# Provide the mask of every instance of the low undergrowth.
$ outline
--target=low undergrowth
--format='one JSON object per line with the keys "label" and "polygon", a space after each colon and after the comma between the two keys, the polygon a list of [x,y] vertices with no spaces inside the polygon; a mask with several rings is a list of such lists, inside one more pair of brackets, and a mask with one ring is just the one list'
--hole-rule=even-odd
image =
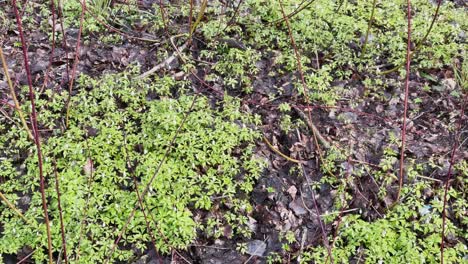
{"label": "low undergrowth", "polygon": [[[331,241],[334,241],[332,255],[335,263],[347,263],[351,260],[366,263],[440,263],[440,246],[444,188],[432,188],[427,182],[414,178],[402,191],[403,201],[381,218],[371,222],[364,220],[360,215],[352,214],[342,217],[337,236],[330,236]],[[466,198],[466,190],[464,177],[466,177],[465,162],[457,166],[458,176],[454,183],[457,187],[451,190],[447,201],[453,205],[450,215],[451,220],[446,222],[448,246],[445,248],[444,263],[463,263],[466,259],[466,252],[467,248],[465,242],[468,237],[463,227],[467,225],[464,215],[467,207]],[[300,263],[327,263],[328,256],[326,248],[321,246],[308,249],[297,256]],[[333,217],[327,220],[336,225],[338,221]],[[434,189],[438,190],[433,193]]]}
{"label": "low undergrowth", "polygon": [[[296,157],[315,170],[314,181],[305,185],[331,199],[329,207],[320,204],[317,208],[327,210],[298,216],[304,228],[320,232],[312,219],[316,216],[324,222],[330,248],[317,239],[307,246],[302,228],[281,231],[282,248],[278,251],[269,245],[263,256],[267,263],[286,263],[292,260],[302,263],[396,263],[435,263],[439,262],[447,159],[445,142],[454,129],[457,113],[454,109],[466,92],[466,47],[467,12],[451,1],[444,1],[433,28],[428,32],[437,1],[413,0],[410,109],[409,118],[414,136],[408,145],[413,146],[425,140],[425,148],[407,150],[405,182],[398,205],[393,204],[398,178],[399,152],[399,125],[403,68],[394,68],[405,62],[407,35],[406,0],[376,1],[375,14],[369,23],[373,1],[284,0],[198,1],[201,5],[190,6],[188,1],[169,4],[157,1],[86,1],[83,26],[78,30],[84,1],[55,1],[55,29],[49,2],[29,1],[20,4],[25,31],[41,30],[42,34],[34,34],[28,52],[44,48],[40,42],[55,33],[58,52],[68,52],[81,29],[86,48],[77,64],[82,71],[101,72],[101,66],[110,71],[135,63],[130,57],[142,63],[142,69],[150,68],[172,56],[176,58],[145,80],[138,79],[139,67],[117,74],[89,77],[82,74],[71,94],[69,124],[63,119],[69,96],[64,87],[65,69],[60,84],[36,95],[38,116],[41,131],[54,259],[62,258],[66,244],[69,263],[131,262],[148,253],[153,244],[158,252],[185,249],[194,242],[230,239],[244,255],[249,253],[247,240],[256,232],[269,230],[251,239],[262,239],[284,227],[285,210],[263,215],[264,219],[254,219],[251,194],[265,166],[256,149],[261,138],[260,128],[276,140],[265,152],[294,154],[287,162],[297,162]],[[35,263],[45,263],[47,243],[38,177],[37,153],[14,110],[3,106],[9,103],[6,95],[2,100],[0,131],[0,192],[6,198],[0,205],[0,257],[32,252]],[[467,165],[465,161],[457,161],[448,192],[444,263],[464,263],[467,259]],[[295,134],[311,135],[306,120],[296,115],[309,102],[331,110],[327,115],[311,114],[331,147],[310,151],[308,143]],[[17,32],[10,6],[0,11],[0,32]],[[281,180],[294,187],[305,181],[300,166],[287,164],[293,168]],[[298,59],[292,46],[282,9],[288,17],[304,74],[305,90],[298,74]],[[71,52],[50,60],[52,70],[57,64],[64,69],[74,57]],[[385,122],[377,123],[345,109],[354,108],[386,118]],[[24,87],[18,94],[24,113],[31,112]],[[285,191],[268,186],[264,188],[270,197]],[[282,171],[283,163],[273,160],[270,172]],[[245,98],[243,110],[252,109],[264,115],[260,117],[241,110],[241,98]],[[126,229],[114,253],[113,246],[122,229]],[[444,135],[433,140],[423,136],[433,132]],[[60,50],[59,43],[68,37],[73,40]],[[297,195],[308,201],[307,192],[301,189]],[[104,50],[113,60],[95,55]],[[15,38],[12,50],[23,45]],[[64,238],[61,233],[60,213],[63,217]],[[135,213],[127,228],[126,223],[136,207]],[[416,123],[427,116],[430,123]],[[289,147],[286,138],[297,140]],[[255,220],[263,223],[257,231]],[[19,210],[15,212],[6,200]],[[393,68],[390,74],[382,73]]]}
{"label": "low undergrowth", "polygon": [[[239,113],[239,100],[228,97],[216,109],[212,108],[206,98],[181,95],[178,100],[158,96],[156,91],[160,88],[145,81],[136,81],[128,74],[108,75],[98,79],[81,76],[78,86],[81,92],[72,97],[69,128],[63,133],[55,129],[57,122],[61,122],[61,114],[66,98],[66,93],[48,93],[38,100],[41,117],[40,123],[51,129],[44,140],[43,151],[45,158],[44,170],[49,182],[47,189],[54,253],[58,255],[62,251],[58,203],[53,178],[56,174],[60,182],[61,204],[69,259],[74,263],[101,263],[107,258],[114,241],[138,202],[137,192],[140,196],[152,177],[156,176],[143,200],[145,210],[137,210],[135,215],[111,259],[128,261],[145,250],[153,238],[158,250],[166,253],[171,249],[183,249],[194,240],[198,230],[205,230],[206,237],[220,237],[219,228],[231,225],[233,233],[248,237],[251,232],[247,225],[247,217],[252,209],[246,198],[262,170],[262,161],[253,155],[254,142],[260,135],[248,125],[257,122],[254,116]],[[1,152],[11,154],[12,148],[17,153],[30,153],[26,156],[14,158],[10,155],[1,157],[0,174],[2,181],[2,192],[10,201],[17,202],[28,222],[17,216],[3,204],[0,217],[2,236],[0,243],[0,254],[14,254],[26,248],[36,249],[32,258],[39,264],[45,261],[46,236],[41,221],[41,200],[38,188],[36,158],[32,145],[24,140],[25,136],[14,123],[2,123]],[[176,136],[175,142],[166,159],[164,154],[170,146],[171,139]],[[189,114],[185,124],[175,136],[185,114]],[[218,210],[207,221],[206,215],[213,207]],[[183,89],[176,85],[167,89]]]}
{"label": "low undergrowth", "polygon": [[[391,176],[392,169],[385,165],[392,156],[388,153],[383,156],[379,168],[373,167],[366,164],[348,163],[343,155],[333,149],[323,165],[330,167],[334,175],[324,174],[312,187],[319,194],[324,187],[336,193],[333,205],[322,213],[324,223],[334,228],[329,232],[328,239],[332,254],[329,256],[327,247],[322,244],[303,246],[303,237],[299,229],[286,232],[286,237],[281,240],[282,245],[281,250],[270,252],[266,258],[266,263],[284,263],[291,260],[303,263],[339,263],[361,262],[367,263],[440,263],[440,248],[444,191],[443,183],[426,177],[424,172],[442,169],[434,163],[418,164],[412,160],[408,166],[408,181],[402,191],[402,198],[399,204],[383,213],[379,213],[380,204],[386,204],[387,208],[392,205],[388,192],[393,189],[392,184],[396,179]],[[467,199],[467,178],[468,173],[466,161],[460,161],[454,166],[452,188],[448,191],[447,203],[451,205],[446,222],[446,243],[444,252],[444,263],[462,263],[466,261],[467,242],[468,237],[465,231],[468,223],[465,215],[468,206]],[[356,208],[356,200],[365,200],[366,208]],[[362,185],[366,179],[373,179],[372,187]],[[368,201],[362,193],[370,194],[376,195]]]}

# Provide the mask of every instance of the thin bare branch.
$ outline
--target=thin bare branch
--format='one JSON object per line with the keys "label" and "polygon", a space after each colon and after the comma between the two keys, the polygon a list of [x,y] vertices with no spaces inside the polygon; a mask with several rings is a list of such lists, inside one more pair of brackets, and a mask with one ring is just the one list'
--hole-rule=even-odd
{"label": "thin bare branch", "polygon": [[11,79],[8,72],[8,66],[5,59],[3,51],[3,50],[0,46],[0,57],[1,59],[4,72],[10,91],[11,96],[15,105],[15,109],[17,112],[20,118],[22,124],[24,128],[27,132],[28,133],[28,137],[34,142],[34,136],[33,136],[31,131],[28,126],[18,100],[17,99],[13,84],[12,83]]}
{"label": "thin bare branch", "polygon": [[407,40],[406,63],[406,73],[405,84],[404,105],[403,122],[402,126],[401,137],[400,164],[399,165],[399,186],[396,199],[395,204],[399,202],[401,191],[403,185],[405,153],[406,143],[407,116],[408,105],[409,83],[410,75],[411,53],[411,4],[410,0],[407,0]]}
{"label": "thin bare branch", "polygon": [[[440,5],[441,7],[442,0],[438,0],[436,9],[430,25],[423,38],[417,43],[415,48],[413,52],[410,55],[410,57],[418,52],[423,44],[426,40],[432,30],[433,27],[439,15]],[[383,75],[388,74],[396,71],[401,68],[404,64],[404,63],[401,64],[389,70],[381,72],[378,74]]]}
{"label": "thin bare branch", "polygon": [[56,163],[56,161],[54,158],[53,163],[54,172],[55,180],[55,188],[57,195],[57,204],[59,213],[60,225],[61,233],[62,245],[64,260],[65,264],[69,263],[68,262],[68,259],[66,247],[65,228],[63,220],[63,212],[61,204],[61,194],[59,184],[59,180]]}
{"label": "thin bare branch", "polygon": [[463,102],[461,106],[460,116],[458,120],[457,129],[457,136],[456,134],[454,145],[452,149],[450,161],[445,181],[445,185],[443,202],[442,221],[442,231],[440,249],[440,260],[441,264],[445,263],[444,262],[444,253],[445,239],[446,221],[447,217],[446,212],[446,208],[448,201],[448,192],[450,184],[450,180],[452,175],[452,171],[455,160],[455,154],[458,148],[458,145],[460,141],[461,133],[462,122],[464,117],[464,113],[466,106],[468,95],[465,95]]}
{"label": "thin bare branch", "polygon": [[75,50],[75,54],[74,63],[72,68],[71,77],[69,81],[69,93],[67,99],[66,106],[66,110],[65,125],[68,129],[69,125],[70,105],[70,104],[74,81],[76,74],[77,66],[79,62],[79,54],[81,38],[82,33],[83,29],[84,17],[86,10],[86,0],[82,0],[82,3],[80,0],[81,6],[80,24],[79,28],[76,46]]}
{"label": "thin bare branch", "polygon": [[52,248],[52,243],[50,227],[45,190],[45,179],[43,169],[43,156],[41,148],[41,143],[39,131],[38,126],[36,109],[35,102],[35,93],[33,87],[31,73],[29,66],[29,61],[28,57],[26,41],[23,32],[21,16],[20,16],[17,5],[16,0],[12,0],[13,9],[15,14],[18,29],[22,45],[24,64],[26,72],[29,89],[29,94],[31,106],[31,116],[33,132],[34,139],[37,151],[39,173],[40,183],[40,191],[42,199],[42,205],[44,214],[44,218],[46,227],[47,239],[49,262],[51,264],[53,263]]}

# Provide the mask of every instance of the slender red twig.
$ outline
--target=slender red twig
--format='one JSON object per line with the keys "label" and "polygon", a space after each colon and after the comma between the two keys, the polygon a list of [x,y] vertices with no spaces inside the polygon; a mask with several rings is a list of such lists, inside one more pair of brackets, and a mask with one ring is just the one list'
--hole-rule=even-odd
{"label": "slender red twig", "polygon": [[395,203],[398,203],[400,197],[401,191],[403,185],[404,171],[404,155],[406,144],[407,114],[408,104],[409,82],[410,74],[411,52],[411,4],[410,0],[407,0],[407,40],[406,63],[406,70],[405,87],[404,108],[403,119],[401,140],[402,142],[400,154],[399,179],[399,186],[397,195]]}
{"label": "slender red twig", "polygon": [[48,75],[52,67],[54,53],[55,51],[55,44],[56,46],[55,40],[55,36],[56,36],[55,32],[56,22],[55,5],[55,1],[53,0],[50,1],[50,6],[52,17],[52,39],[51,52],[49,56],[49,61],[47,69],[44,75],[44,80],[41,92],[47,85],[49,76]]}
{"label": "slender red twig", "polygon": [[[284,20],[286,23],[288,30],[289,37],[295,54],[298,66],[298,71],[300,75],[301,81],[302,83],[303,93],[305,97],[307,106],[310,107],[310,102],[307,89],[307,85],[305,81],[304,73],[302,68],[301,57],[297,48],[297,46],[295,40],[293,36],[292,31],[290,24],[289,19],[286,15],[283,5],[282,1],[280,0],[279,2]],[[318,142],[317,137],[314,131],[312,131],[313,138],[319,154],[321,158],[322,157],[322,153],[321,148]],[[308,111],[308,116],[309,120],[313,125],[313,121],[311,111]]]}
{"label": "slender red twig", "polygon": [[324,246],[327,250],[328,254],[327,259],[329,258],[332,264],[333,263],[334,263],[330,244],[329,243],[325,229],[323,222],[320,216],[321,214],[320,210],[319,209],[315,195],[315,192],[312,187],[312,183],[311,183],[308,175],[303,164],[300,164],[303,173],[305,178],[306,178],[307,184],[311,193],[311,195],[315,211],[316,211],[317,217],[322,234],[322,237]]}
{"label": "slender red twig", "polygon": [[[9,107],[14,110],[16,110],[19,108],[17,107],[13,104],[3,99],[1,99],[0,102],[2,104]],[[33,140],[34,142],[34,137]]]}
{"label": "slender red twig", "polygon": [[31,120],[34,139],[37,151],[38,162],[40,182],[40,189],[42,200],[42,205],[43,209],[46,228],[48,248],[49,263],[53,264],[52,248],[52,244],[50,226],[47,205],[45,190],[45,179],[43,169],[43,156],[41,148],[40,134],[38,130],[38,126],[36,109],[35,102],[35,93],[33,87],[31,73],[29,66],[29,62],[26,43],[23,32],[22,21],[20,15],[18,11],[16,0],[12,0],[12,4],[15,15],[19,33],[22,45],[24,64],[26,72],[29,89],[29,94],[31,106]]}
{"label": "slender red twig", "polygon": [[57,10],[59,18],[60,26],[60,27],[62,35],[62,42],[63,48],[65,52],[66,64],[66,79],[65,79],[62,78],[61,86],[62,84],[63,86],[64,80],[66,80],[68,81],[70,77],[70,67],[68,57],[68,51],[67,36],[66,36],[62,9],[61,8],[60,1]]}
{"label": "slender red twig", "polygon": [[159,4],[160,12],[161,14],[164,27],[164,30],[167,36],[169,36],[168,25],[167,27],[167,22],[166,18],[164,4],[163,6],[162,0],[159,0]]}
{"label": "slender red twig", "polygon": [[53,163],[54,172],[55,180],[55,187],[57,195],[57,199],[59,215],[61,232],[62,245],[63,249],[63,253],[65,264],[67,264],[68,260],[66,248],[66,242],[65,233],[66,235],[63,219],[63,211],[61,205],[61,195],[59,185],[59,180],[56,163],[56,161],[54,158]]}
{"label": "slender red twig", "polygon": [[[441,7],[442,0],[438,0],[436,10],[433,17],[432,18],[431,23],[426,33],[421,40],[417,43],[415,48],[413,52],[409,55],[411,56],[418,51],[426,40],[432,29],[439,15],[440,5]],[[393,72],[397,70],[404,65],[402,64],[399,65],[389,70],[378,73],[382,75],[384,75]]]}
{"label": "slender red twig", "polygon": [[[303,93],[305,97],[307,106],[310,107],[310,102],[307,90],[307,86],[305,81],[304,74],[302,67],[301,58],[299,53],[297,47],[295,40],[293,36],[292,31],[289,20],[285,12],[282,1],[279,1],[280,5],[282,14],[287,26],[288,30],[289,37],[295,54],[298,66],[298,69],[302,83]],[[313,190],[311,189],[313,201],[316,208],[318,221],[319,221],[321,230],[322,231],[323,241],[324,246],[327,248],[328,254],[332,264],[333,260],[331,249],[329,243],[324,226],[321,220],[320,214],[317,207]],[[312,133],[315,145],[319,154],[321,161],[322,159],[322,152],[315,132],[312,128]],[[310,113],[313,111],[308,111],[308,118],[310,123],[313,124],[312,114]],[[301,166],[305,175],[305,168],[301,163]]]}
{"label": "slender red twig", "polygon": [[[339,213],[339,214],[335,230],[334,232],[332,241],[330,245],[330,250],[332,250],[336,242],[336,240],[338,236],[339,229],[342,222],[343,216],[344,213],[346,208],[348,207],[346,204],[346,200],[345,193],[346,195],[346,190],[344,190],[343,197],[344,195],[344,200],[345,200]],[[352,160],[351,157],[348,157],[347,164],[346,163],[345,183],[345,188],[347,184],[350,174],[350,164]],[[328,263],[329,256],[328,255],[324,263]]]}
{"label": "slender red twig", "polygon": [[16,263],[19,264],[26,262],[36,251],[37,250],[35,250],[32,251],[27,255],[23,258]]}
{"label": "slender red twig", "polygon": [[444,240],[445,236],[446,218],[447,218],[446,213],[447,200],[448,190],[450,185],[450,181],[452,174],[452,170],[455,158],[455,154],[457,149],[458,149],[458,145],[460,141],[462,121],[464,117],[464,112],[466,105],[468,95],[465,95],[461,108],[460,115],[458,122],[457,129],[457,133],[451,155],[448,171],[446,177],[445,188],[444,192],[442,218],[442,232],[441,239],[440,252],[441,264],[445,263],[444,262]]}
{"label": "slender red twig", "polygon": [[82,0],[82,2],[80,1],[82,9],[80,19],[80,23],[77,40],[75,51],[75,55],[74,62],[71,74],[71,77],[69,81],[69,92],[66,103],[66,111],[65,126],[67,127],[69,126],[69,122],[70,104],[72,91],[75,77],[76,73],[76,69],[79,62],[79,54],[81,38],[82,33],[83,29],[84,17],[86,9],[86,0]]}

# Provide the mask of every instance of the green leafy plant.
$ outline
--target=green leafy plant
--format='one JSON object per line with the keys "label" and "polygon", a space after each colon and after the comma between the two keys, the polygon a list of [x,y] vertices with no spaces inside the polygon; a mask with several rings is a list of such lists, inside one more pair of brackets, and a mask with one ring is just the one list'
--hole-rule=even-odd
{"label": "green leafy plant", "polygon": [[[196,229],[205,230],[208,237],[221,235],[212,229],[221,224],[233,226],[234,234],[249,235],[246,215],[253,209],[241,193],[249,194],[262,170],[262,162],[253,156],[253,141],[259,138],[259,133],[246,126],[255,120],[251,115],[240,113],[238,100],[226,97],[223,110],[218,112],[210,108],[206,98],[182,95],[178,100],[162,96],[156,100],[147,100],[148,91],[160,91],[166,94],[166,88],[141,80],[136,82],[131,72],[116,75],[107,75],[98,80],[81,75],[78,86],[81,92],[72,98],[69,128],[63,133],[55,131],[47,137],[42,148],[45,158],[44,169],[47,175],[54,175],[56,167],[60,182],[62,209],[66,232],[68,253],[75,261],[82,263],[100,263],[106,258],[114,241],[133,209],[138,203],[136,188],[142,193],[150,178],[157,174],[143,200],[145,210],[151,218],[145,219],[141,209],[137,211],[112,258],[123,261],[128,260],[146,248],[152,239],[145,225],[148,220],[155,235],[156,248],[164,253],[173,248],[179,249],[184,248],[195,239]],[[17,252],[25,247],[40,249],[45,246],[45,236],[42,225],[35,219],[41,219],[41,200],[38,191],[36,156],[31,154],[24,161],[24,170],[20,172],[13,169],[18,162],[10,158],[2,157],[1,172],[5,182],[0,189],[12,201],[17,201],[21,197],[29,197],[30,201],[23,210],[25,217],[32,220],[33,225],[26,224],[2,204],[0,218],[3,227],[0,241],[0,254]],[[53,128],[60,120],[67,94],[48,93],[39,103],[43,125]],[[47,190],[54,248],[58,253],[61,243],[57,202],[57,195],[50,180]],[[6,132],[13,127],[2,125],[2,149],[8,148],[7,143],[21,149],[33,149],[30,144],[21,144],[21,136],[25,137],[24,133],[15,134],[19,128],[13,129],[13,133]],[[216,219],[195,219],[194,210],[209,211],[220,206],[227,209]],[[181,129],[165,161],[157,168],[186,113],[188,114],[185,124]],[[35,250],[33,258],[40,263],[46,257],[41,250]],[[135,245],[135,249],[127,248],[129,244]],[[100,88],[87,91],[91,86]],[[175,85],[169,82],[168,90]]]}
{"label": "green leafy plant", "polygon": [[[438,258],[440,247],[440,232],[441,218],[433,213],[424,214],[419,213],[408,206],[403,205],[398,208],[395,213],[389,214],[387,218],[378,220],[374,223],[370,223],[362,220],[357,216],[349,216],[344,219],[344,225],[341,230],[333,251],[333,257],[337,263],[347,263],[352,259],[358,259],[365,260],[365,263],[375,263],[381,261],[392,263],[438,263]],[[462,263],[466,246],[459,242],[455,246],[446,250],[446,263]],[[327,255],[326,250],[322,248],[313,249],[313,259],[318,263],[323,263]],[[461,230],[455,228],[451,224],[451,230],[461,235]],[[416,221],[410,218],[418,218]],[[420,209],[425,208],[422,205]]]}
{"label": "green leafy plant", "polygon": [[[408,160],[409,164],[407,168],[410,182],[402,191],[403,201],[381,218],[373,222],[365,221],[358,215],[348,215],[343,218],[332,250],[333,258],[336,263],[347,263],[358,260],[368,263],[386,262],[391,263],[439,263],[440,249],[440,232],[442,224],[443,189],[437,189],[435,194],[428,196],[427,192],[429,185],[418,177],[424,166]],[[451,241],[451,245],[445,249],[444,263],[463,263],[467,248],[463,241],[467,237],[462,227],[467,224],[460,212],[467,209],[464,197],[465,189],[454,188],[449,191],[449,200],[454,203],[455,214],[446,223],[448,236]],[[322,247],[312,248],[301,253],[298,257],[301,263],[308,263],[312,260],[316,263],[325,263],[328,255],[327,249]],[[467,162],[460,162],[456,166],[462,173],[458,173],[457,181],[462,180],[465,174],[463,170]]]}
{"label": "green leafy plant", "polygon": [[279,253],[275,252],[271,252],[270,255],[269,253],[266,259],[266,263],[270,264],[277,263],[281,263],[282,261],[281,255]]}

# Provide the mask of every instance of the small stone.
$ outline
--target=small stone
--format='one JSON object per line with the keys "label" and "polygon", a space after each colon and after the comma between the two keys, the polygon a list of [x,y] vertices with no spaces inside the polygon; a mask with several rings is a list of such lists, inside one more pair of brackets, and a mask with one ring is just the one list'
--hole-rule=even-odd
{"label": "small stone", "polygon": [[262,257],[266,249],[266,243],[260,240],[253,240],[247,243],[247,252],[249,255],[258,256]]}
{"label": "small stone", "polygon": [[422,207],[419,210],[419,214],[422,216],[424,216],[430,213],[432,208],[431,205],[426,205]]}
{"label": "small stone", "polygon": [[289,187],[287,191],[290,195],[293,200],[295,200],[295,199],[297,192],[297,188],[293,185],[290,187]]}
{"label": "small stone", "polygon": [[338,117],[338,119],[343,121],[347,124],[353,123],[356,122],[357,118],[357,115],[355,113],[351,112],[347,112],[340,114]]}
{"label": "small stone", "polygon": [[225,243],[226,242],[220,239],[216,239],[214,242],[215,245],[218,246],[224,246]]}
{"label": "small stone", "polygon": [[446,90],[451,91],[455,89],[457,85],[456,81],[452,78],[447,78],[449,79],[445,79],[441,81],[442,85],[444,86]]}
{"label": "small stone", "polygon": [[249,221],[248,219],[247,226],[249,227],[250,231],[254,233],[255,231],[256,233],[257,227],[257,221],[253,218],[249,216],[248,217]]}
{"label": "small stone", "polygon": [[384,107],[380,104],[376,107],[376,112],[378,113],[382,113],[384,111]]}
{"label": "small stone", "polygon": [[289,205],[289,206],[294,212],[297,216],[303,215],[307,213],[307,212],[303,206],[301,205],[296,201],[292,201]]}

